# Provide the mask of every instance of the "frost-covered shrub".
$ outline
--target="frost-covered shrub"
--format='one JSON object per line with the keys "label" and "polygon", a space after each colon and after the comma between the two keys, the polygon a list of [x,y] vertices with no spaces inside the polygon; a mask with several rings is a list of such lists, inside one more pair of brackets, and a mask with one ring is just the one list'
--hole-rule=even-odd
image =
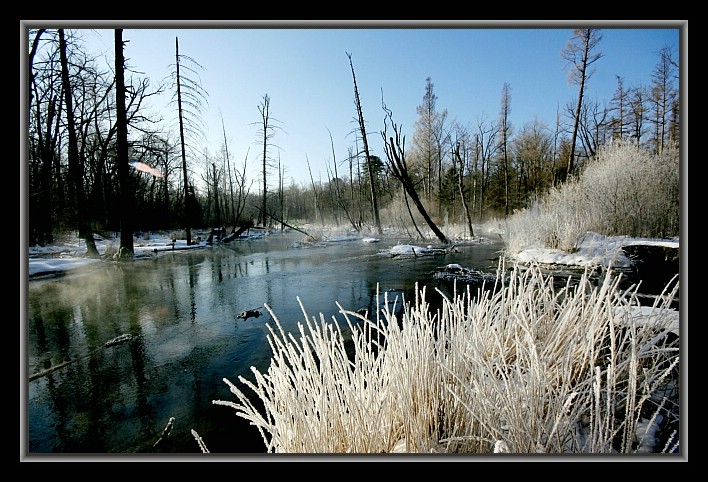
{"label": "frost-covered shrub", "polygon": [[595,159],[586,166],[578,178],[552,189],[525,209],[507,219],[507,248],[512,254],[528,247],[554,248],[572,252],[583,235],[590,230],[607,236],[624,235],[634,237],[664,238],[678,236],[680,225],[680,185],[679,152],[677,148],[667,148],[661,155],[633,145],[615,144],[600,149]]}

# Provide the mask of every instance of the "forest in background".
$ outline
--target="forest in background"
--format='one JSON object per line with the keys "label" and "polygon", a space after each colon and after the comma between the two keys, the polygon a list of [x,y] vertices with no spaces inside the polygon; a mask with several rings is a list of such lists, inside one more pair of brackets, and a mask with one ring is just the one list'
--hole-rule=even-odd
{"label": "forest in background", "polygon": [[[620,161],[616,172],[633,171],[644,156],[661,156],[678,145],[680,124],[677,59],[668,48],[658,52],[655,70],[647,73],[648,84],[628,87],[618,75],[615,95],[606,106],[586,100],[582,91],[591,77],[593,63],[601,57],[601,30],[577,29],[561,53],[571,65],[570,80],[578,86],[578,96],[559,111],[556,124],[550,127],[534,119],[513,130],[507,120],[511,107],[510,84],[502,85],[498,118],[467,125],[448,119],[447,110],[439,106],[431,77],[426,80],[411,143],[408,148],[392,113],[382,106],[386,116],[382,127],[372,130],[360,110],[355,113],[359,123],[357,136],[344,163],[330,165],[328,179],[298,185],[283,178],[285,160],[275,159],[272,152],[277,129],[270,114],[270,99],[267,94],[257,101],[262,120],[256,128],[262,141],[255,162],[262,169],[258,180],[246,177],[247,160],[230,159],[227,142],[217,147],[199,145],[200,105],[206,94],[190,75],[195,66],[175,48],[175,109],[179,116],[179,133],[167,128],[167,123],[151,114],[150,99],[160,90],[152,89],[150,79],[125,71],[121,30],[116,30],[116,70],[110,71],[82,49],[80,38],[70,30],[28,29],[28,97],[27,176],[28,241],[30,245],[51,244],[57,234],[75,230],[87,241],[95,233],[120,232],[127,225],[131,232],[185,229],[191,242],[190,228],[235,227],[253,222],[263,226],[325,224],[381,232],[381,224],[407,230],[414,237],[423,237],[420,230],[454,223],[468,226],[473,237],[472,225],[530,210],[541,202],[553,202],[553,192],[592,166],[603,147],[624,145],[636,148],[638,162]],[[650,228],[616,224],[597,226],[602,235],[678,236],[678,217],[673,225],[650,223]],[[383,153],[369,152],[367,138],[372,135],[382,135],[386,146]],[[161,177],[127,167],[132,161],[158,170]],[[354,64],[349,56],[356,106],[360,106]],[[446,236],[438,230],[435,235],[443,242]],[[581,196],[592,195],[589,185]]]}

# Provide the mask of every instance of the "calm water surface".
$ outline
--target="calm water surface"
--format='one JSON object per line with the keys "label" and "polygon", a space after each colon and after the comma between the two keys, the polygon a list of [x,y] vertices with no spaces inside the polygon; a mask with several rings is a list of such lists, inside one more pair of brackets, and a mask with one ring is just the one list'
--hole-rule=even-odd
{"label": "calm water surface", "polygon": [[[193,250],[168,252],[152,258],[121,264],[110,262],[77,270],[59,278],[31,281],[28,286],[27,353],[27,454],[201,453],[190,430],[198,432],[212,453],[264,453],[266,448],[257,430],[235,414],[234,409],[211,404],[216,399],[237,401],[222,379],[227,378],[242,388],[237,376],[251,377],[251,366],[265,373],[272,353],[266,337],[275,322],[263,304],[270,306],[285,330],[295,331],[304,318],[298,297],[310,318],[323,314],[328,321],[334,316],[344,323],[336,302],[346,309],[370,309],[376,305],[376,292],[412,299],[417,281],[434,296],[433,286],[449,291],[449,283],[431,278],[436,268],[453,263],[495,274],[501,243],[461,246],[452,254],[414,258],[393,258],[379,254],[401,240],[384,238],[381,242],[341,241],[320,247],[292,248],[292,243],[303,235],[287,234]],[[242,320],[237,315],[248,309],[258,309],[263,315]],[[155,446],[170,418],[176,419],[168,437]],[[106,347],[105,342],[125,334],[133,336],[129,341]]]}

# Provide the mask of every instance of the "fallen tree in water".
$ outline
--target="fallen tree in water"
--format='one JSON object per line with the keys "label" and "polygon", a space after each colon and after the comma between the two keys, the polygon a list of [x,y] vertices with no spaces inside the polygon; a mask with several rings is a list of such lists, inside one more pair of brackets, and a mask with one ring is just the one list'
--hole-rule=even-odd
{"label": "fallen tree in water", "polygon": [[297,227],[291,225],[271,214],[264,211],[256,206],[253,207],[255,207],[261,212],[272,219],[278,223],[282,224],[282,225],[299,232],[305,235],[306,236],[310,236],[310,234],[303,230]]}

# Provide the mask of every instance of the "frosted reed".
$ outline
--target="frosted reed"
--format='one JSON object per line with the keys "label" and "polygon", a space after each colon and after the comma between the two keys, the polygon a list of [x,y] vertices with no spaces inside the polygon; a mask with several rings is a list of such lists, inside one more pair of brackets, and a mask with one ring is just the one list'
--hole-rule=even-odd
{"label": "frosted reed", "polygon": [[[268,326],[272,358],[266,374],[252,367],[253,378],[237,377],[244,390],[224,378],[237,401],[216,400],[212,403],[231,407],[260,431],[267,452],[296,453],[385,453],[390,452],[445,453],[577,453],[644,452],[654,450],[657,425],[666,417],[677,417],[678,347],[662,345],[675,319],[669,305],[678,290],[678,282],[652,308],[651,316],[640,318],[632,314],[638,304],[635,290],[619,291],[619,277],[609,270],[595,286],[586,272],[577,283],[566,282],[561,289],[537,266],[507,270],[500,262],[496,283],[473,291],[469,286],[449,298],[443,295],[442,307],[434,312],[426,301],[426,288],[416,289],[415,299],[404,303],[397,316],[385,294],[381,312],[366,317],[339,307],[343,320],[310,317],[300,302],[305,322],[298,323],[297,332],[286,332],[269,307],[275,326]],[[676,449],[678,441],[669,440],[665,448]],[[257,408],[246,393],[263,403]]]}

